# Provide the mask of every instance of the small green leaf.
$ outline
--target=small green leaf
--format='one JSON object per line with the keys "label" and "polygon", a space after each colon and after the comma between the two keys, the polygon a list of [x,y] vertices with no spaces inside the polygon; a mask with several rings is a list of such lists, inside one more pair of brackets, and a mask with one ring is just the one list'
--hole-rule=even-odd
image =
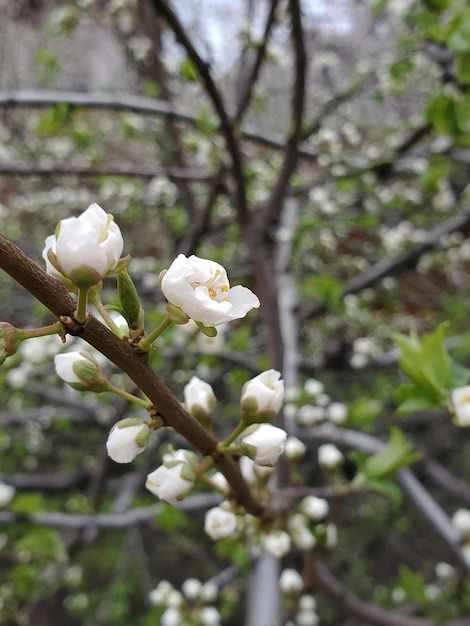
{"label": "small green leaf", "polygon": [[193,63],[190,58],[186,57],[180,65],[179,70],[179,74],[181,79],[186,82],[198,82],[198,74]]}
{"label": "small green leaf", "polygon": [[398,428],[392,428],[389,441],[386,447],[381,451],[369,457],[365,462],[361,470],[368,478],[384,478],[392,475],[400,469],[419,459],[420,455],[413,450],[412,445]]}
{"label": "small green leaf", "polygon": [[400,506],[403,499],[403,495],[401,489],[393,482],[389,480],[385,480],[376,478],[368,478],[363,484],[362,486],[373,490],[381,493],[388,497],[398,509],[399,505]]}

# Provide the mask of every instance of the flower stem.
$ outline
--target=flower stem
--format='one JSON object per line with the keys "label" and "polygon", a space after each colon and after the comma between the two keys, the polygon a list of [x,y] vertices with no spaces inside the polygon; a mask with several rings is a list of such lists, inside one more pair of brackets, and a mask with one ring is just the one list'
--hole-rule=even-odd
{"label": "flower stem", "polygon": [[156,328],[145,337],[137,344],[137,348],[143,351],[147,351],[151,349],[153,342],[174,322],[167,316]]}
{"label": "flower stem", "polygon": [[149,401],[134,395],[118,387],[107,381],[107,390],[116,394],[128,400],[129,401],[139,405],[147,409],[153,404]]}
{"label": "flower stem", "polygon": [[232,432],[224,441],[219,443],[217,447],[220,452],[225,452],[229,451],[230,446],[241,433],[245,430],[246,426],[245,422],[241,421],[235,428]]}
{"label": "flower stem", "polygon": [[47,326],[37,328],[29,329],[21,329],[21,341],[28,339],[37,337],[48,336],[58,334],[65,338],[66,331],[63,322],[59,321]]}
{"label": "flower stem", "polygon": [[83,324],[86,320],[88,316],[87,310],[87,306],[89,289],[78,289],[78,295],[77,308],[74,314],[75,319],[79,324]]}
{"label": "flower stem", "polygon": [[109,312],[105,307],[99,295],[97,294],[89,299],[96,308],[105,322],[113,333],[120,338],[122,338],[123,334],[112,318]]}

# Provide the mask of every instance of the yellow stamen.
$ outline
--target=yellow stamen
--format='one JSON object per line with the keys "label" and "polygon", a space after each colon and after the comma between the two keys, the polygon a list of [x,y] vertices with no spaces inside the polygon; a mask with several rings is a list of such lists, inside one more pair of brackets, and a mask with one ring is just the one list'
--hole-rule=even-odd
{"label": "yellow stamen", "polygon": [[208,290],[208,291],[210,298],[215,299],[217,295],[216,291],[213,287],[209,287]]}

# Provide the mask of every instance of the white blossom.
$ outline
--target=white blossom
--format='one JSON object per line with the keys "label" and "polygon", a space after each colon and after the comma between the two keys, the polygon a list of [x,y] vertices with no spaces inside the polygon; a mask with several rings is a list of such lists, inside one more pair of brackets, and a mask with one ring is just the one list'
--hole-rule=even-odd
{"label": "white blossom", "polygon": [[271,368],[263,372],[245,383],[242,389],[241,400],[242,417],[250,421],[255,421],[257,417],[262,421],[275,415],[281,410],[284,398],[284,382],[281,378],[281,373]]}
{"label": "white blossom", "polygon": [[170,504],[176,504],[183,499],[194,483],[195,476],[191,466],[193,461],[192,457],[193,453],[183,450],[179,450],[172,454],[167,454],[163,456],[163,464],[155,470],[148,474],[145,486],[156,496]]}
{"label": "white blossom", "polygon": [[337,425],[342,425],[346,421],[348,413],[348,409],[346,405],[342,403],[338,402],[332,402],[326,409],[326,413],[327,419]]}
{"label": "white blossom", "polygon": [[314,521],[318,521],[323,520],[329,511],[329,503],[324,499],[312,495],[304,497],[300,504],[300,510],[309,518]]}
{"label": "white blossom", "polygon": [[180,626],[182,622],[179,610],[173,607],[170,607],[163,613],[160,619],[160,626]]}
{"label": "white blossom", "polygon": [[269,424],[261,423],[263,424],[254,424],[244,431],[241,436],[241,445],[242,451],[258,465],[273,467],[277,462],[284,449],[285,442],[287,438],[287,433],[282,429]]}
{"label": "white blossom", "polygon": [[213,412],[215,407],[216,401],[215,395],[211,386],[207,383],[196,376],[193,376],[183,390],[184,396],[184,400],[187,410],[196,417],[199,412],[201,412],[205,415],[210,416]]}
{"label": "white blossom", "polygon": [[452,517],[452,524],[457,533],[462,537],[470,536],[470,510],[464,509],[458,509]]}
{"label": "white blossom", "polygon": [[266,551],[277,558],[281,558],[289,552],[291,545],[291,541],[289,535],[284,530],[275,530],[270,533],[261,535],[261,546]]}
{"label": "white blossom", "polygon": [[0,507],[3,507],[9,504],[15,494],[15,489],[13,486],[0,482]]}
{"label": "white blossom", "polygon": [[84,390],[89,389],[97,391],[102,389],[105,382],[101,376],[99,366],[97,362],[89,352],[81,351],[73,351],[56,355],[54,359],[55,370],[58,376],[73,387]]}
{"label": "white blossom", "polygon": [[301,591],[304,585],[303,579],[297,570],[291,568],[287,568],[282,571],[280,576],[279,583],[281,591],[285,594],[289,594],[296,593]]}
{"label": "white blossom", "polygon": [[286,440],[284,448],[284,457],[289,460],[298,460],[304,456],[306,452],[306,446],[301,440],[294,436],[289,436]]}
{"label": "white blossom", "polygon": [[78,287],[87,288],[98,283],[107,275],[115,269],[122,253],[124,244],[120,229],[113,221],[113,216],[106,213],[98,204],[93,203],[77,218],[73,217],[61,220],[56,230],[56,234],[47,238],[43,252],[47,271],[56,276],[62,275],[68,278]]}
{"label": "white blossom", "polygon": [[214,540],[216,540],[234,536],[237,526],[237,517],[233,512],[219,506],[207,511],[205,518],[204,531]]}
{"label": "white blossom", "polygon": [[341,465],[344,459],[342,454],[337,447],[333,444],[322,444],[318,449],[318,458],[319,464],[323,467],[327,469],[334,469]]}
{"label": "white blossom", "polygon": [[451,399],[453,406],[456,419],[459,425],[466,427],[470,426],[470,385],[467,386],[456,388],[451,392]]}
{"label": "white blossom", "polygon": [[202,584],[198,579],[194,578],[188,578],[181,584],[181,589],[185,597],[190,600],[194,600],[198,598],[201,592]]}
{"label": "white blossom", "polygon": [[149,439],[150,431],[148,424],[139,418],[129,418],[121,420],[114,425],[109,434],[106,445],[108,453],[111,459],[118,463],[128,463],[134,460],[135,457],[144,451]]}
{"label": "white blossom", "polygon": [[219,626],[221,620],[221,616],[218,610],[214,607],[210,606],[207,606],[202,608],[199,612],[199,619],[202,625],[203,626]]}
{"label": "white blossom", "polygon": [[179,307],[192,319],[207,326],[216,326],[232,320],[242,318],[253,308],[258,308],[260,304],[259,299],[248,288],[241,286],[230,287],[225,268],[216,262],[191,255],[190,257],[180,254],[163,274],[161,281],[162,292],[170,303]]}

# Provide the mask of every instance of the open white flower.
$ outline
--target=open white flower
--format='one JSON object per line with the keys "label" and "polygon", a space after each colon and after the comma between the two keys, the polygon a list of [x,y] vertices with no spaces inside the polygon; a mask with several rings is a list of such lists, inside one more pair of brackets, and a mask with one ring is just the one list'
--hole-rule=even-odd
{"label": "open white flower", "polygon": [[196,418],[204,418],[212,415],[216,404],[216,399],[212,388],[209,384],[195,376],[193,376],[189,382],[184,388],[184,400],[187,410]]}
{"label": "open white flower", "polygon": [[470,426],[470,385],[467,386],[456,388],[451,392],[451,399],[453,406],[457,423],[461,426],[467,427]]}
{"label": "open white flower", "polygon": [[217,540],[234,536],[237,526],[237,516],[231,511],[226,509],[221,506],[217,506],[207,511],[205,518],[204,530],[213,540]]}
{"label": "open white flower", "polygon": [[161,282],[162,292],[170,303],[179,307],[192,319],[206,326],[216,326],[232,320],[242,318],[253,308],[259,307],[260,303],[256,295],[247,288],[242,286],[230,287],[226,271],[223,266],[215,262],[192,255],[190,257],[180,254],[164,273]]}
{"label": "open white flower", "polygon": [[281,373],[271,368],[263,372],[245,383],[242,390],[241,399],[241,405],[242,417],[246,422],[265,421],[270,419],[279,412],[282,407],[284,398],[284,382],[281,378]]}
{"label": "open white flower", "polygon": [[80,288],[88,288],[98,283],[107,275],[115,269],[122,253],[124,244],[120,229],[115,223],[111,214],[107,214],[98,204],[93,203],[78,218],[72,217],[60,221],[57,227],[55,235],[51,236],[46,239],[43,256],[46,260],[46,268],[49,273],[58,277],[64,276],[69,279]]}
{"label": "open white flower", "polygon": [[192,487],[195,480],[195,476],[192,466],[196,457],[192,452],[185,450],[178,450],[174,453],[170,453],[163,456],[163,464],[155,470],[148,474],[145,486],[156,496],[170,504],[174,505],[183,499]]}
{"label": "open white flower", "polygon": [[241,448],[243,452],[257,464],[263,466],[274,466],[277,462],[284,449],[285,442],[287,438],[287,433],[282,429],[269,424],[262,423],[253,425],[244,431],[241,436]]}
{"label": "open white flower", "polygon": [[116,423],[111,430],[106,445],[108,454],[116,463],[128,463],[134,460],[136,456],[143,452],[149,440],[150,433],[150,429],[147,423],[140,418],[127,418]]}

